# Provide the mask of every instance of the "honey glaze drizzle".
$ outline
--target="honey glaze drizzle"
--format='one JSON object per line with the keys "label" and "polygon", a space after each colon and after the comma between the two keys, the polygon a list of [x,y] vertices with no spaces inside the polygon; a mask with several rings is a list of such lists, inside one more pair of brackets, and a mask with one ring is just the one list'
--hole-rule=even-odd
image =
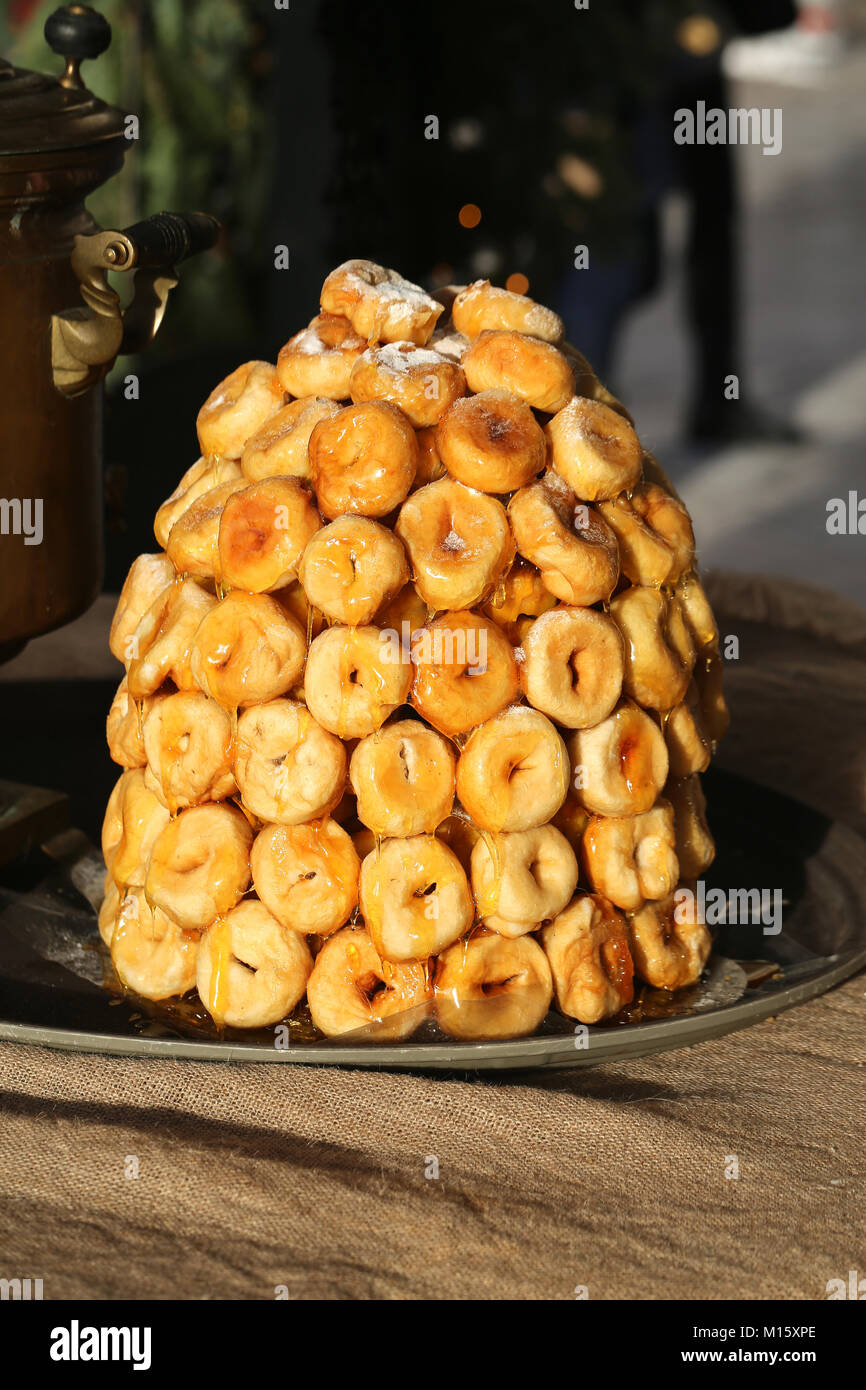
{"label": "honey glaze drizzle", "polygon": [[219,1029],[224,1026],[228,1003],[229,981],[228,976],[232,957],[231,948],[231,924],[225,916],[218,916],[207,930],[207,947],[211,969],[208,992],[207,1009]]}

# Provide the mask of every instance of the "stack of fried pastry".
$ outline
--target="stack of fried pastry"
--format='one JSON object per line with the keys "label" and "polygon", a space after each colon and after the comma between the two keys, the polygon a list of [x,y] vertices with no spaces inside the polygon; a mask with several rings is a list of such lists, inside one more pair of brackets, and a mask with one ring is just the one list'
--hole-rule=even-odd
{"label": "stack of fried pastry", "polygon": [[431,294],[372,262],[351,261],[327,276],[318,315],[269,362],[245,362],[212,392],[196,419],[201,454],[156,514],[157,553],[139,556],[128,573],[111,630],[111,650],[126,667],[106,724],[111,757],[124,769],[109,801],[102,840],[108,875],[99,928],[126,989],[154,1001],[195,991],[219,1027],[258,1028],[278,1024],[304,1005],[320,1033],[388,1041],[409,1036],[429,1017],[456,1039],[530,1035],[552,1009],[585,1025],[619,1015],[633,999],[636,979],[669,991],[696,983],[709,956],[710,936],[683,893],[714,857],[699,779],[726,724],[716,624],[696,571],[694,537],[687,511],[620,404],[600,383],[551,310],[484,281]]}

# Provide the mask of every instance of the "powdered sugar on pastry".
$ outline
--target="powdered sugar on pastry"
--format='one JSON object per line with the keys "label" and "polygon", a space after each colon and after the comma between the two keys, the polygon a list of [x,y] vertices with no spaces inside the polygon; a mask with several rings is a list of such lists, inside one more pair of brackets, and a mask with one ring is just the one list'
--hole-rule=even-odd
{"label": "powdered sugar on pastry", "polygon": [[355,331],[366,340],[390,343],[406,340],[418,345],[427,344],[444,307],[419,286],[404,279],[396,272],[368,261],[353,260],[344,263],[327,277],[322,288],[321,305],[323,312],[344,316],[350,321]]}

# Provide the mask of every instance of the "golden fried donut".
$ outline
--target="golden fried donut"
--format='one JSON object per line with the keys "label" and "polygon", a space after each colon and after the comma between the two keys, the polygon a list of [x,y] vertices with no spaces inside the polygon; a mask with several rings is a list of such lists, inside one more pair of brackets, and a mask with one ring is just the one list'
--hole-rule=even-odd
{"label": "golden fried donut", "polygon": [[256,894],[284,927],[305,935],[328,936],[344,924],[353,912],[358,900],[359,860],[350,836],[333,819],[326,818],[299,825],[268,824],[261,829],[253,844],[250,859]]}
{"label": "golden fried donut", "polygon": [[175,490],[157,511],[154,524],[154,533],[159,545],[167,550],[170,534],[175,524],[191,505],[206,493],[223,484],[237,480],[242,476],[240,466],[234,461],[213,456],[200,459],[188,469]]}
{"label": "golden fried donut", "polygon": [[707,823],[706,814],[706,802],[699,775],[693,775],[680,781],[670,781],[666,789],[666,795],[673,806],[676,836],[676,851],[681,874],[684,878],[693,879],[699,878],[715,859],[715,845]]}
{"label": "golden fried donut", "polygon": [[128,690],[133,699],[140,700],[155,693],[169,676],[179,689],[192,689],[195,683],[189,666],[193,640],[203,619],[216,605],[216,599],[191,578],[163,590],[142,618],[128,642],[132,656],[127,669]]}
{"label": "golden fried donut", "polygon": [[503,390],[489,390],[456,401],[443,416],[437,428],[436,440],[439,453],[449,473],[460,482],[488,493],[508,493],[523,487],[544,468],[546,459],[544,435],[529,406],[515,395]]}
{"label": "golden fried donut", "polygon": [[112,654],[126,665],[133,655],[127,646],[144,615],[159,596],[175,582],[175,571],[171,561],[164,554],[141,554],[133,563],[124,582],[112,621],[109,638],[109,646]]}
{"label": "golden fried donut", "polygon": [[623,700],[610,716],[591,728],[577,730],[570,738],[568,746],[572,769],[572,786],[577,800],[591,813],[607,816],[630,816],[650,810],[664,786],[668,771],[668,757],[664,738],[658,723],[631,701]]}
{"label": "golden fried donut", "polygon": [[166,824],[152,844],[148,861],[145,890],[148,902],[161,910],[180,926],[190,930],[200,931],[235,906],[250,885],[250,850],[254,836],[244,815],[232,805],[212,803],[183,810]]}
{"label": "golden fried donut", "polygon": [[633,584],[650,586],[675,583],[693,564],[695,556],[694,536],[688,512],[682,503],[655,483],[642,482],[629,495],[600,503],[598,508],[618,538],[622,572]]}
{"label": "golden fried donut", "polygon": [[405,499],[414,481],[418,457],[418,445],[411,424],[397,407],[386,401],[371,401],[345,407],[332,417],[321,420],[313,429],[309,443],[309,456],[313,481],[320,509],[330,520],[347,513],[378,517],[387,515]]}
{"label": "golden fried donut", "polygon": [[552,971],[558,1009],[564,1014],[585,1024],[595,1024],[620,1012],[633,998],[633,964],[630,952],[625,921],[606,899],[597,895],[580,894],[554,921],[541,930],[541,941]]}
{"label": "golden fried donut", "polygon": [[463,358],[463,368],[469,388],[474,393],[496,390],[504,390],[519,397],[533,408],[552,413],[561,410],[572,396],[574,389],[574,374],[568,360],[552,345],[520,332],[494,330],[482,332],[473,342]]}
{"label": "golden fried donut", "polygon": [[456,759],[451,745],[440,735],[417,720],[409,719],[387,725],[360,741],[351,756],[349,778],[357,799],[357,817],[378,835],[408,837],[432,832],[451,814],[454,797]]}
{"label": "golden fried donut", "polygon": [[104,896],[98,912],[98,928],[102,941],[106,946],[110,947],[118,910],[121,901],[120,892],[111,875],[108,871],[105,876],[104,889]]}
{"label": "golden fried donut", "polygon": [[244,806],[262,821],[286,824],[297,824],[329,815],[343,795],[346,778],[346,752],[340,740],[319,726],[304,705],[287,699],[276,699],[247,709],[238,719],[235,746],[235,773]]}
{"label": "golden fried donut", "polygon": [[633,489],[641,478],[642,448],[633,427],[615,411],[603,403],[576,394],[544,427],[549,442],[552,466],[581,500],[590,501],[614,498],[621,492]]}
{"label": "golden fried donut", "polygon": [[203,579],[215,579],[219,572],[219,532],[224,507],[231,497],[248,486],[246,479],[240,475],[203,493],[184,510],[172,527],[166,546],[168,555],[180,575]]}
{"label": "golden fried donut", "polygon": [[517,556],[491,596],[483,606],[483,613],[499,625],[515,646],[520,646],[534,619],[554,607],[557,601],[544,584],[537,569],[522,557]]}
{"label": "golden fried donut", "polygon": [[[603,398],[601,393],[609,398],[610,393],[606,393],[589,361],[578,349],[568,342],[564,342],[559,345],[559,350],[567,360],[572,370],[574,377],[574,395],[587,397],[594,400]],[[609,403],[606,399],[602,403]]]}
{"label": "golden fried donut", "polygon": [[118,977],[125,987],[144,998],[159,1000],[184,994],[194,986],[196,954],[198,945],[197,936],[186,932],[157,908],[149,904],[142,889],[138,888],[128,893],[118,907],[110,941],[111,958]]}
{"label": "golden fried donut", "polygon": [[699,917],[696,902],[677,904],[675,894],[660,902],[649,902],[628,920],[629,942],[636,972],[651,986],[672,991],[694,984],[698,981],[709,956],[712,944],[711,935]]}
{"label": "golden fried donut", "polygon": [[474,905],[465,873],[457,858],[442,841],[433,836],[419,836],[386,839],[363,860],[360,878],[360,908],[375,948],[384,959],[398,962],[424,959],[437,954],[467,932],[474,920]]}
{"label": "golden fried donut", "polygon": [[707,596],[696,572],[692,570],[681,577],[676,586],[676,598],[697,652],[710,651],[718,646],[718,627]]}
{"label": "golden fried donut", "polygon": [[294,397],[320,396],[340,400],[349,397],[349,380],[354,363],[366,347],[366,340],[358,336],[348,319],[335,314],[323,313],[314,317],[306,328],[293,336],[280,350],[277,361],[277,373],[283,390]]}
{"label": "golden fried donut", "polygon": [[390,342],[377,348],[370,348],[355,360],[350,379],[350,396],[355,403],[379,400],[389,401],[401,409],[413,425],[420,428],[434,426],[454,402],[465,394],[466,382],[462,367],[434,349],[416,346],[410,342]]}
{"label": "golden fried donut", "polygon": [[480,932],[452,946],[439,957],[435,978],[435,1015],[442,1030],[453,1037],[464,1039],[504,1039],[532,1034],[547,1014],[553,993],[551,972],[545,954],[531,936],[508,939],[500,935]]}
{"label": "golden fried donut", "polygon": [[505,510],[497,499],[467,488],[450,478],[443,478],[415,492],[404,502],[394,528],[408,551],[417,590],[431,610],[468,608],[477,603],[497,584],[514,555],[514,543]]}
{"label": "golden fried donut", "polygon": [[636,911],[648,899],[665,899],[678,883],[679,867],[675,849],[674,811],[670,803],[660,799],[650,811],[631,817],[591,817],[582,842],[582,862],[593,890],[626,911]]}
{"label": "golden fried donut", "polygon": [[530,830],[480,838],[473,849],[471,863],[471,880],[478,913],[487,928],[507,937],[517,937],[536,930],[541,923],[556,916],[571,899],[578,882],[578,866],[575,854],[564,835],[552,825],[546,824]]}
{"label": "golden fried donut", "polygon": [[549,821],[563,803],[569,786],[569,765],[565,744],[554,726],[543,714],[526,706],[516,706],[497,714],[473,730],[460,755],[457,771],[457,795],[462,805],[478,827],[491,831],[525,831]]}
{"label": "golden fried donut", "polygon": [[246,900],[212,923],[198,943],[195,983],[201,1000],[218,1026],[241,1028],[259,1028],[271,1025],[288,1016],[303,997],[313,964],[312,956],[303,937],[282,927],[260,901]]}
{"label": "golden fried donut", "polygon": [[411,642],[416,631],[423,628],[428,619],[428,607],[412,583],[407,583],[392,600],[383,606],[378,615],[377,623],[383,633],[395,634],[401,641],[406,661],[410,659]]}
{"label": "golden fried donut", "polygon": [[224,586],[256,593],[266,593],[285,587],[298,577],[298,570],[305,547],[322,525],[312,494],[298,478],[272,477],[245,487],[229,498],[224,507],[219,525],[219,563],[221,580]]}
{"label": "golden fried donut", "polygon": [[362,738],[376,731],[407,697],[412,677],[412,669],[399,640],[390,643],[385,632],[371,625],[359,627],[334,626],[322,632],[310,645],[304,684],[306,702],[312,714],[324,728],[344,739]]}
{"label": "golden fried donut", "polygon": [[313,1023],[327,1037],[358,1033],[354,1041],[396,1041],[410,1036],[429,1013],[430,993],[424,966],[415,962],[396,964],[382,961],[367,932],[360,927],[346,927],[327,940],[318,953],[307,986],[307,998]]}
{"label": "golden fried donut", "polygon": [[357,334],[369,342],[393,342],[405,340],[420,345],[427,343],[444,308],[420,287],[406,280],[394,271],[365,260],[346,261],[329,274],[324,283],[321,294],[321,306],[324,313],[341,315],[348,319]]}
{"label": "golden fried donut", "polygon": [[236,789],[232,766],[232,721],[219,705],[198,692],[178,692],[158,699],[144,719],[143,740],[147,757],[146,784],[173,815],[182,808],[210,801],[219,801],[232,795]]}
{"label": "golden fried donut", "polygon": [[681,703],[668,712],[663,725],[669,757],[669,775],[675,779],[681,779],[706,770],[711,758],[710,740],[705,727],[697,684],[692,680]]}
{"label": "golden fried donut", "polygon": [[170,821],[169,812],[147,786],[143,769],[137,768],[123,773],[112,794],[103,827],[103,849],[106,865],[119,889],[144,886],[148,857],[155,841]]}
{"label": "golden fried donut", "polygon": [[444,327],[438,325],[428,345],[433,348],[441,355],[458,364],[461,363],[470,342],[469,338],[453,329],[453,326],[449,324]]}
{"label": "golden fried donut", "polygon": [[559,344],[564,336],[564,325],[560,315],[527,297],[490,284],[489,280],[477,280],[456,295],[451,306],[451,316],[456,330],[469,338],[475,338],[485,330],[509,330],[533,337],[552,344]]}
{"label": "golden fried donut", "polygon": [[326,525],[308,542],[300,567],[300,580],[310,603],[335,622],[353,626],[369,624],[379,609],[404,587],[409,577],[409,568],[403,545],[390,529],[369,518],[361,516],[344,516]]}
{"label": "golden fried donut", "polygon": [[320,420],[333,417],[341,409],[335,401],[322,397],[309,396],[290,401],[265,422],[247,442],[244,448],[240,466],[243,474],[250,482],[280,476],[292,476],[309,479],[311,474],[308,452],[309,439],[313,429]]}
{"label": "golden fried donut", "polygon": [[419,452],[415,478],[412,485],[412,491],[416,490],[444,476],[447,471],[441,459],[436,442],[436,427],[427,427],[417,430],[416,437]]}
{"label": "golden fried donut", "polygon": [[208,612],[195,634],[190,661],[192,674],[199,688],[229,710],[275,698],[295,686],[301,677],[306,650],[306,635],[296,621],[274,599],[262,594],[249,594],[237,590],[231,592]]}
{"label": "golden fried donut", "polygon": [[524,659],[520,666],[520,682],[527,699],[537,709],[567,728],[584,728],[597,724],[609,715],[621,696],[625,659],[621,634],[613,620],[605,614],[587,608],[560,607],[542,614],[529,628],[523,638]]}
{"label": "golden fried donut", "polygon": [[142,735],[144,718],[155,702],[151,696],[137,702],[129,695],[127,679],[124,675],[114,696],[106,722],[106,734],[110,755],[113,761],[126,768],[144,767],[146,757]]}
{"label": "golden fried donut", "polygon": [[414,671],[411,700],[421,716],[442,733],[451,736],[464,733],[496,715],[516,698],[518,687],[517,668],[512,647],[496,625],[469,611],[450,611],[442,614],[416,633],[412,643],[411,654]]}
{"label": "golden fried donut", "polygon": [[722,660],[717,646],[702,652],[695,665],[694,678],[699,692],[701,712],[705,731],[714,748],[729,727],[730,715],[723,691],[722,672]]}
{"label": "golden fried donut", "polygon": [[273,365],[260,361],[250,361],[238,367],[213,390],[199,411],[196,424],[200,448],[203,456],[215,455],[230,459],[240,459],[246,441],[284,404],[284,392]]}
{"label": "golden fried donut", "polygon": [[632,586],[616,596],[610,604],[611,615],[623,634],[625,645],[625,671],[623,682],[625,692],[646,708],[668,710],[683,701],[695,662],[694,647],[676,598],[657,589]]}
{"label": "golden fried donut", "polygon": [[609,599],[619,575],[618,546],[613,531],[593,508],[578,502],[566,485],[550,474],[515,493],[507,508],[519,552],[539,568],[545,586],[564,603],[586,606]]}

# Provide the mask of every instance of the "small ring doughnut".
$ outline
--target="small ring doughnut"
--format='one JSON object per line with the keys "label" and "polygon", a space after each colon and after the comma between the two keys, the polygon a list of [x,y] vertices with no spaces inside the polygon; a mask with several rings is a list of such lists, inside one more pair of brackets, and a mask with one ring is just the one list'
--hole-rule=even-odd
{"label": "small ring doughnut", "polygon": [[375,948],[384,959],[399,962],[424,959],[437,954],[466,933],[474,921],[474,905],[465,873],[457,858],[443,842],[433,836],[420,836],[387,839],[363,860],[360,878],[360,908]]}
{"label": "small ring doughnut", "polygon": [[381,607],[392,599],[408,582],[409,569],[405,551],[400,539],[388,528],[369,518],[361,516],[343,516],[325,526],[308,542],[300,567],[299,576],[309,602],[334,622],[355,626],[369,624]]}
{"label": "small ring doughnut", "polygon": [[350,837],[334,819],[324,819],[296,825],[269,824],[263,827],[253,842],[250,860],[256,894],[281,925],[303,935],[328,936],[344,925],[357,905],[359,860]]}
{"label": "small ring doughnut", "polygon": [[[395,1041],[410,1036],[429,1013],[430,1001],[425,967],[414,962],[395,965],[381,960],[367,932],[360,928],[346,927],[326,941],[317,955],[307,987],[307,998],[313,1023],[325,1036],[332,1037],[348,1033],[357,1034],[357,1041]],[[366,1037],[360,1030],[369,1030]]]}
{"label": "small ring doughnut", "polygon": [[210,801],[221,801],[237,791],[232,766],[232,721],[221,707],[198,692],[178,692],[158,699],[143,721],[143,742],[147,757],[146,784],[173,815],[183,808]]}
{"label": "small ring doughnut", "polygon": [[362,738],[375,732],[407,697],[412,678],[411,667],[400,641],[389,642],[385,632],[371,625],[359,627],[334,626],[322,632],[310,645],[305,676],[305,698],[311,713],[325,729],[345,739]]}
{"label": "small ring doughnut", "polygon": [[657,722],[631,701],[623,700],[610,716],[590,728],[577,730],[571,737],[568,746],[572,769],[572,786],[577,800],[589,811],[597,815],[618,817],[640,814],[651,809],[665,785],[668,771],[668,757],[664,738]]}
{"label": "small ring doughnut", "polygon": [[661,902],[649,902],[629,919],[629,942],[636,972],[652,987],[674,991],[697,983],[709,956],[712,945],[711,935],[698,916],[696,904],[678,903],[675,893]]}
{"label": "small ring doughnut", "polygon": [[143,720],[155,702],[152,696],[140,701],[133,700],[129,694],[127,679],[125,675],[117,688],[106,721],[106,734],[110,755],[113,761],[126,768],[144,767],[147,761],[142,734]]}
{"label": "small ring doughnut", "polygon": [[570,490],[551,473],[544,478],[519,490],[509,502],[508,513],[519,553],[539,568],[545,586],[564,603],[585,606],[610,599],[619,575],[618,546],[613,531],[592,507],[577,502]]}
{"label": "small ring doughnut", "polygon": [[681,577],[676,586],[676,597],[681,611],[692,638],[695,647],[698,652],[708,651],[717,647],[719,638],[718,627],[707,596],[696,572],[691,571]]}
{"label": "small ring doughnut", "polygon": [[349,321],[342,316],[324,313],[314,317],[306,328],[293,336],[280,350],[277,361],[277,373],[283,390],[289,395],[300,398],[314,396],[329,397],[335,400],[346,399],[349,395],[349,380],[354,363],[366,347],[366,341],[357,335]]}
{"label": "small ring doughnut", "polygon": [[236,740],[235,771],[243,805],[260,820],[274,823],[297,824],[329,815],[343,795],[346,778],[346,753],[341,741],[320,727],[304,705],[285,699],[278,699],[248,708],[238,719]]}
{"label": "small ring doughnut", "polygon": [[143,769],[137,768],[123,773],[110,798],[103,829],[103,849],[106,862],[118,887],[122,889],[143,887],[145,881],[148,858],[155,841],[170,822],[169,812],[147,786]]}
{"label": "small ring doughnut", "polygon": [[212,803],[182,811],[165,825],[153,843],[148,860],[145,890],[148,902],[161,910],[181,927],[197,931],[204,930],[219,916],[231,910],[250,886],[250,850],[254,836],[244,815],[232,805]]}
{"label": "small ring doughnut", "polygon": [[444,327],[437,326],[430,341],[429,346],[437,351],[441,355],[460,365],[470,342],[469,338],[453,329],[453,325],[448,324]]}
{"label": "small ring doughnut", "polygon": [[653,586],[673,584],[693,565],[695,557],[694,536],[688,512],[682,503],[655,483],[640,483],[629,495],[599,503],[599,509],[618,538],[622,572],[634,585]]}
{"label": "small ring doughnut", "polygon": [[581,500],[591,501],[615,498],[620,492],[632,489],[640,482],[643,452],[634,428],[615,411],[603,403],[576,395],[547,424],[544,431],[549,442],[552,466]]}
{"label": "small ring doughnut", "polygon": [[154,525],[154,534],[159,545],[167,550],[170,534],[175,524],[194,502],[217,486],[238,480],[242,476],[240,467],[236,462],[215,456],[200,459],[187,470],[174,492],[157,510]]}
{"label": "small ring doughnut", "polygon": [[208,612],[195,633],[190,662],[193,677],[201,690],[229,710],[273,699],[295,686],[300,680],[306,652],[306,636],[299,625],[276,600],[265,595],[233,590]]}
{"label": "small ring doughnut", "polygon": [[109,638],[109,646],[113,656],[126,665],[130,661],[132,653],[128,648],[128,644],[142,618],[157,598],[173,585],[176,575],[171,561],[164,554],[141,554],[133,563],[124,582],[113,618]]}
{"label": "small ring doughnut", "polygon": [[585,1024],[594,1024],[617,1014],[632,1001],[634,968],[624,919],[605,898],[592,894],[580,894],[554,921],[542,929],[541,941],[552,971],[557,1006],[562,1013]]}
{"label": "small ring doughnut", "polygon": [[246,900],[215,920],[199,940],[196,962],[196,986],[200,999],[217,1025],[239,1028],[261,1028],[274,1024],[287,1017],[303,997],[313,964],[312,956],[303,937],[282,927],[260,901]]}
{"label": "small ring doughnut", "polygon": [[496,715],[516,698],[518,690],[517,667],[512,647],[496,625],[470,611],[450,611],[442,614],[416,633],[412,642],[411,656],[414,673],[412,684],[412,703],[425,720],[442,733],[452,736],[466,732]]}
{"label": "small ring doughnut", "polygon": [[483,606],[483,613],[499,625],[514,646],[520,646],[534,619],[553,608],[558,601],[545,586],[537,569],[521,556],[517,556],[492,595]]}
{"label": "small ring doughnut", "polygon": [[376,834],[404,838],[432,832],[452,813],[455,783],[455,755],[447,740],[417,720],[407,719],[386,726],[360,741],[352,755],[349,768],[350,782],[357,798],[357,817]]}
{"label": "small ring doughnut", "polygon": [[335,401],[323,397],[309,396],[288,403],[267,420],[246,443],[241,459],[241,471],[248,480],[254,482],[277,476],[292,476],[311,479],[308,447],[311,433],[318,421],[336,416],[340,408]]}
{"label": "small ring doughnut", "polygon": [[449,473],[460,482],[488,493],[508,493],[527,485],[545,466],[546,450],[544,435],[528,405],[514,395],[502,390],[489,390],[456,401],[439,422],[436,435],[438,451]]}
{"label": "small ring doughnut", "polygon": [[238,367],[213,390],[198,413],[196,425],[202,455],[216,455],[230,459],[240,459],[246,441],[284,404],[284,393],[273,364],[261,361],[250,361]]}
{"label": "small ring doughnut", "polygon": [[435,1014],[440,1027],[450,1036],[463,1039],[501,1039],[531,1035],[547,1014],[553,995],[552,977],[546,956],[536,941],[528,934],[512,940],[497,934],[475,933],[466,941],[453,945],[439,956],[435,978]]}
{"label": "small ring doughnut", "polygon": [[185,690],[195,687],[190,665],[193,640],[204,617],[216,607],[216,599],[194,580],[188,579],[164,589],[143,616],[127,644],[131,656],[127,670],[128,690],[133,699],[140,700],[155,693],[167,678],[171,678],[178,689]]}
{"label": "small ring doughnut", "polygon": [[536,930],[541,923],[556,916],[570,902],[578,881],[578,866],[575,854],[564,835],[553,826],[547,824],[526,831],[497,835],[492,844],[488,838],[480,838],[473,849],[471,863],[471,880],[478,913],[487,928],[507,937],[514,938]]}
{"label": "small ring doughnut", "polygon": [[460,754],[457,771],[457,796],[476,825],[488,831],[526,831],[549,821],[565,800],[569,783],[569,764],[565,744],[552,723],[542,714],[526,706],[516,706],[496,715],[474,729]]}
{"label": "small ring doughnut", "polygon": [[406,280],[394,271],[367,260],[349,260],[328,274],[321,291],[321,307],[324,312],[343,316],[349,320],[358,335],[367,341],[392,342],[406,340],[418,345],[427,343],[443,310],[443,306],[415,284]]}
{"label": "small ring doughnut", "polygon": [[693,775],[680,781],[669,782],[665,792],[673,807],[676,835],[676,850],[681,876],[687,879],[698,879],[715,859],[715,845],[706,820],[706,802],[699,776]]}
{"label": "small ring doughnut", "polygon": [[456,330],[470,338],[475,338],[484,330],[509,330],[533,337],[555,345],[563,341],[565,328],[562,319],[555,312],[525,296],[493,285],[487,280],[477,280],[456,295],[451,306],[451,316]]}
{"label": "small ring doughnut", "polygon": [[695,663],[694,647],[676,597],[653,588],[633,587],[624,590],[613,599],[610,606],[611,615],[624,636],[625,666],[623,686],[626,693],[647,709],[670,710],[684,699]]}
{"label": "small ring doughnut", "polygon": [[123,986],[144,998],[158,1000],[185,994],[195,985],[195,967],[198,944],[197,936],[186,932],[157,908],[149,904],[142,889],[138,888],[128,893],[118,907],[109,945],[114,968]]}
{"label": "small ring doughnut", "polygon": [[583,864],[593,890],[624,911],[636,911],[649,899],[665,899],[678,883],[679,869],[675,846],[674,811],[669,802],[660,799],[650,811],[631,817],[591,817],[584,833],[582,847]]}
{"label": "small ring doughnut", "polygon": [[182,513],[174,523],[166,544],[167,554],[180,576],[214,580],[219,572],[219,531],[224,507],[230,498],[248,486],[247,480],[241,475],[201,494]]}
{"label": "small ring doughnut", "polygon": [[224,507],[220,521],[218,546],[220,578],[224,586],[256,593],[266,593],[285,587],[296,579],[304,550],[322,524],[311,493],[301,481],[293,477],[272,477],[247,486],[230,497]]}
{"label": "small ring doughnut", "polygon": [[319,421],[310,435],[309,454],[313,482],[321,512],[331,520],[344,513],[381,517],[394,510],[407,496],[414,480],[418,458],[418,445],[411,424],[397,407],[386,401],[372,401],[342,408],[335,416]]}
{"label": "small ring doughnut", "polygon": [[368,349],[354,362],[350,382],[350,396],[355,403],[382,400],[388,401],[401,409],[415,427],[430,427],[435,425],[454,402],[465,394],[466,382],[462,367],[431,348],[418,347],[410,342],[391,342],[377,348]]}
{"label": "small ring doughnut", "polygon": [[706,770],[711,759],[711,743],[705,727],[698,688],[693,679],[688,686],[683,702],[669,711],[663,725],[669,757],[669,776],[678,780]]}
{"label": "small ring doughnut", "polygon": [[415,478],[412,485],[412,492],[424,486],[443,477],[447,473],[438,451],[435,426],[416,430],[416,438],[419,452]]}
{"label": "small ring doughnut", "polygon": [[470,489],[450,478],[443,478],[411,494],[404,502],[394,528],[408,551],[417,590],[431,610],[470,608],[483,599],[498,583],[514,556],[514,542],[505,509],[497,499]]}
{"label": "small ring doughnut", "polygon": [[535,409],[554,414],[564,407],[574,392],[574,375],[568,360],[552,345],[522,333],[495,330],[482,332],[472,343],[463,359],[463,368],[469,388],[475,394],[498,388],[517,396]]}
{"label": "small ring doughnut", "polygon": [[567,728],[589,727],[608,717],[621,696],[624,670],[624,652],[621,634],[613,620],[605,614],[584,608],[560,607],[542,614],[531,626],[523,638],[524,659],[520,667],[520,682],[527,699],[536,709]]}

